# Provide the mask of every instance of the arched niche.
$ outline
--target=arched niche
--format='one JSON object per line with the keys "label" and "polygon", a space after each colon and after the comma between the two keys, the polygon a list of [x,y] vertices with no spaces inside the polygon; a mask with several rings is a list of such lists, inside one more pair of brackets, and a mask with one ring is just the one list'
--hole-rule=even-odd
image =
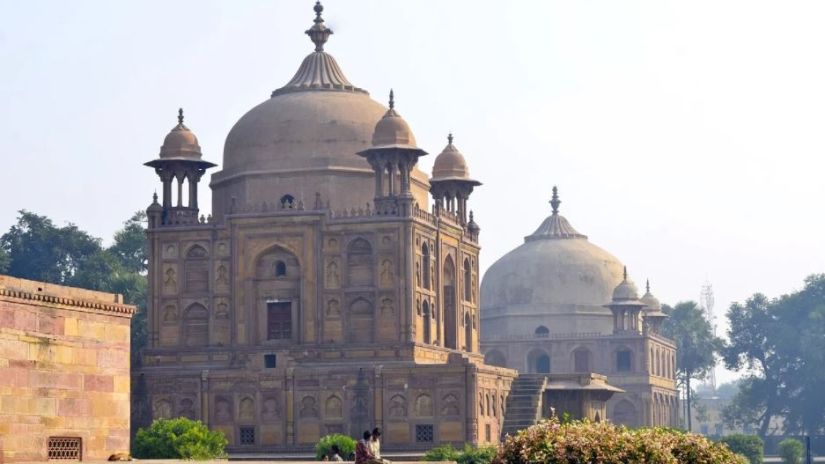
{"label": "arched niche", "polygon": [[457,326],[459,322],[456,300],[456,268],[452,256],[448,256],[444,261],[442,272],[442,276],[443,287],[442,292],[444,315],[444,346],[447,348],[458,349],[457,341],[458,335],[457,330]]}
{"label": "arched niche", "polygon": [[528,373],[549,374],[551,370],[551,363],[549,354],[543,349],[539,348],[535,348],[529,352],[527,356],[527,369]]}
{"label": "arched niche", "polygon": [[184,269],[184,291],[187,293],[201,293],[208,292],[209,288],[209,253],[202,245],[193,245],[185,252]]}
{"label": "arched niche", "polygon": [[300,315],[300,302],[302,277],[301,266],[299,258],[286,248],[279,245],[275,245],[260,253],[254,261],[254,274],[252,281],[256,296],[256,310],[254,314],[257,319],[257,336],[261,342],[269,343],[290,342],[297,340],[299,331]]}
{"label": "arched niche", "polygon": [[347,274],[347,281],[349,286],[356,287],[374,286],[374,260],[372,246],[366,239],[360,237],[353,240],[348,244],[346,252]]}
{"label": "arched niche", "polygon": [[203,305],[196,303],[189,306],[185,311],[183,319],[184,346],[197,347],[208,345],[209,337],[209,312]]}

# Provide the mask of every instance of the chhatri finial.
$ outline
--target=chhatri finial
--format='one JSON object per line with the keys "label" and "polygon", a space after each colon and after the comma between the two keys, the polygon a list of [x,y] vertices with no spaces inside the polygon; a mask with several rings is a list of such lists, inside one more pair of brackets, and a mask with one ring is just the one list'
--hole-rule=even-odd
{"label": "chhatri finial", "polygon": [[313,26],[305,32],[311,39],[315,46],[315,52],[322,52],[324,45],[333,31],[325,26],[324,21],[321,15],[324,8],[320,1],[317,1],[314,8],[316,15]]}
{"label": "chhatri finial", "polygon": [[469,213],[469,220],[470,222],[474,222],[474,214],[472,210]]}
{"label": "chhatri finial", "polygon": [[394,93],[393,89],[391,89],[389,95],[389,107],[391,110],[394,109]]}
{"label": "chhatri finial", "polygon": [[626,264],[623,268],[623,277],[624,281],[627,281],[628,277],[627,269]]}
{"label": "chhatri finial", "polygon": [[453,144],[453,135],[454,134],[450,133],[448,135],[448,144],[451,145]]}
{"label": "chhatri finial", "polygon": [[646,293],[650,294],[650,283],[648,278],[646,281]]}
{"label": "chhatri finial", "polygon": [[178,115],[178,122],[181,126],[183,123],[184,118],[183,109],[181,108],[179,108]]}
{"label": "chhatri finial", "polygon": [[154,191],[153,196],[153,204],[157,204],[158,196],[156,191]]}
{"label": "chhatri finial", "polygon": [[559,207],[561,201],[558,196],[558,190],[556,185],[552,189],[553,195],[552,193],[552,198],[550,202],[552,209],[552,214],[557,216]]}

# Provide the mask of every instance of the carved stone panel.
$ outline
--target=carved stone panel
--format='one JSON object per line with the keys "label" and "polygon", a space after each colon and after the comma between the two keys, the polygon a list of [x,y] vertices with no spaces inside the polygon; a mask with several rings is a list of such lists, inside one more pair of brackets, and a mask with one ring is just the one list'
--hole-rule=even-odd
{"label": "carved stone panel", "polygon": [[163,291],[162,293],[166,295],[173,295],[178,293],[179,289],[179,278],[177,268],[177,266],[173,264],[167,264],[163,266],[163,272],[162,276],[163,282],[162,287]]}
{"label": "carved stone panel", "polygon": [[178,255],[178,248],[176,243],[169,242],[161,244],[162,250],[162,255],[163,259],[177,259]]}
{"label": "carved stone panel", "polygon": [[336,289],[341,287],[341,276],[340,259],[336,256],[331,258],[327,258],[324,269],[325,275],[325,287],[331,289]]}

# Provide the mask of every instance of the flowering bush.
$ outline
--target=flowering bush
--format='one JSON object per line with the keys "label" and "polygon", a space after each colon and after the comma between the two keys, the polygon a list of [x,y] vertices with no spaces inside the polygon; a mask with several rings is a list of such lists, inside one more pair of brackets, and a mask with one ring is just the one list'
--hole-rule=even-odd
{"label": "flowering bush", "polygon": [[159,419],[154,421],[150,427],[138,429],[134,444],[134,456],[141,459],[187,459],[204,460],[225,457],[224,449],[227,444],[227,440],[222,432],[209,430],[202,422],[181,417],[174,419]]}
{"label": "flowering bush", "polygon": [[561,464],[616,464],[635,463],[658,464],[742,464],[742,458],[736,455],[725,446],[698,435],[662,428],[647,428],[632,430],[605,422],[574,421],[563,424],[555,417],[506,437],[493,463],[497,464],[525,464],[532,463]]}

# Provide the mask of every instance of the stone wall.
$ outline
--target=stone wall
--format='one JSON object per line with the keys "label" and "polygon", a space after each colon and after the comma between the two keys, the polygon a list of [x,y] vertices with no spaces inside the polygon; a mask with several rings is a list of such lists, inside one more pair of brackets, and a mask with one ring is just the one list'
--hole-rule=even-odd
{"label": "stone wall", "polygon": [[110,454],[129,451],[130,379],[130,320],[135,308],[124,304],[120,295],[85,290],[8,277],[0,275],[0,438],[0,462],[47,460],[49,437],[80,438],[82,457],[89,460],[106,459]]}

